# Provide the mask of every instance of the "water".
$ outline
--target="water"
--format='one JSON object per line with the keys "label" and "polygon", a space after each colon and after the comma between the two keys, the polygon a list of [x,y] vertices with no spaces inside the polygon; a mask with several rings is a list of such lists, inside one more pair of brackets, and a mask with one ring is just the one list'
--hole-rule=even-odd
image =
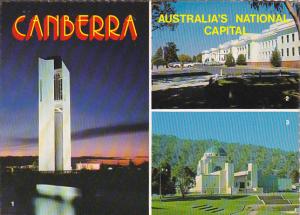
{"label": "water", "polygon": [[76,215],[75,207],[74,206],[71,202],[58,200],[56,199],[47,198],[41,197],[37,197],[39,198],[34,198],[33,202],[34,208],[34,215],[43,215],[47,214],[56,215]]}
{"label": "water", "polygon": [[[53,191],[48,193],[44,192],[40,195],[34,194],[36,193],[17,191],[12,187],[5,187],[5,193],[2,199],[1,203],[2,207],[0,213],[2,215],[64,215],[79,215],[78,210],[78,204],[76,207],[74,199],[75,198],[74,191],[70,190],[64,189],[60,186],[52,186]],[[68,189],[77,189],[71,187]],[[58,191],[64,192],[60,194]]]}
{"label": "water", "polygon": [[12,173],[5,172],[0,183],[0,215],[91,215],[108,214],[112,215],[129,214],[147,214],[148,206],[148,189],[149,185],[147,180],[144,179],[148,177],[148,169],[137,170],[133,169],[129,171],[125,168],[120,168],[113,171],[86,171],[60,174],[32,172],[33,171],[23,171]]}

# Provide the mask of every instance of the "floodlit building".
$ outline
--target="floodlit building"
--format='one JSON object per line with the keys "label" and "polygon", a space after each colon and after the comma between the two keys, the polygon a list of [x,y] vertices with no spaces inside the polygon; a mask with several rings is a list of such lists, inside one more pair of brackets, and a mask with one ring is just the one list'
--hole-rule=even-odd
{"label": "floodlit building", "polygon": [[47,59],[43,59],[39,58],[39,171],[62,171],[71,170],[71,148],[70,105],[70,80],[69,71],[60,57],[52,57]]}
{"label": "floodlit building", "polygon": [[227,161],[227,154],[223,148],[211,147],[204,154],[204,155],[199,162],[197,167],[196,186],[191,190],[194,192],[199,192],[205,194],[232,194],[241,193],[262,192],[262,189],[258,187],[257,165],[249,162],[248,167],[245,171],[234,172],[234,165]]}
{"label": "floodlit building", "polygon": [[79,162],[81,163],[76,163],[76,170],[100,170],[100,168],[101,164],[99,163],[83,163]]}
{"label": "floodlit building", "polygon": [[271,66],[270,61],[271,56],[273,51],[277,48],[281,55],[282,61],[282,66],[285,67],[300,68],[300,42],[297,29],[295,23],[292,19],[288,19],[286,23],[276,23],[272,24],[269,28],[264,30],[260,33],[256,34],[248,34],[240,36],[238,40],[232,40],[219,45],[217,48],[211,48],[210,50],[206,50],[202,52],[202,56],[203,62],[211,62],[215,61],[217,62],[224,63],[226,59],[225,56],[231,52],[236,61],[239,54],[243,54],[245,57],[248,65],[261,66]]}

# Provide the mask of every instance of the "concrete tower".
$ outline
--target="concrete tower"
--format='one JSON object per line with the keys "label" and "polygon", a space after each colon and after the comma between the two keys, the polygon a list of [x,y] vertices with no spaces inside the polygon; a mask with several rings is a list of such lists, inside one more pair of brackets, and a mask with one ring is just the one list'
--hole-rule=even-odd
{"label": "concrete tower", "polygon": [[70,79],[69,72],[67,68],[60,57],[53,57],[46,59],[39,58],[39,171],[60,171],[71,170],[71,139],[70,116]]}

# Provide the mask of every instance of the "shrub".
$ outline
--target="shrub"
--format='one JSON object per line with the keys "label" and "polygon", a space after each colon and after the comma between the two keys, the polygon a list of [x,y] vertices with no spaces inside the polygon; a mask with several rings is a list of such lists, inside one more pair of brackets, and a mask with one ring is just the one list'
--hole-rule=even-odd
{"label": "shrub", "polygon": [[235,65],[235,60],[232,54],[230,53],[226,55],[226,59],[225,64],[227,67],[234,67]]}
{"label": "shrub", "polygon": [[160,66],[166,65],[165,59],[164,61],[162,58],[153,58],[152,60],[152,64],[156,66],[158,68]]}
{"label": "shrub", "polygon": [[282,62],[280,53],[277,48],[272,52],[272,53],[270,61],[273,66],[275,67],[279,67],[281,66],[281,62]]}
{"label": "shrub", "polygon": [[239,54],[237,60],[236,64],[239,65],[247,65],[246,60],[246,58],[244,54]]}

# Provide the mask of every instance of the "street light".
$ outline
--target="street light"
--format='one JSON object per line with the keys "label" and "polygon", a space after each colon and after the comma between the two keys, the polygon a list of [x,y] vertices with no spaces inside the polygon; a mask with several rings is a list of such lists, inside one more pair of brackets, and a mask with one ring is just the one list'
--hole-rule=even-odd
{"label": "street light", "polygon": [[168,172],[168,169],[167,168],[163,169],[165,168],[161,168],[160,171],[160,192],[159,190],[160,194],[160,202],[162,199],[162,185],[161,181],[162,177],[162,172],[165,172],[163,171]]}

